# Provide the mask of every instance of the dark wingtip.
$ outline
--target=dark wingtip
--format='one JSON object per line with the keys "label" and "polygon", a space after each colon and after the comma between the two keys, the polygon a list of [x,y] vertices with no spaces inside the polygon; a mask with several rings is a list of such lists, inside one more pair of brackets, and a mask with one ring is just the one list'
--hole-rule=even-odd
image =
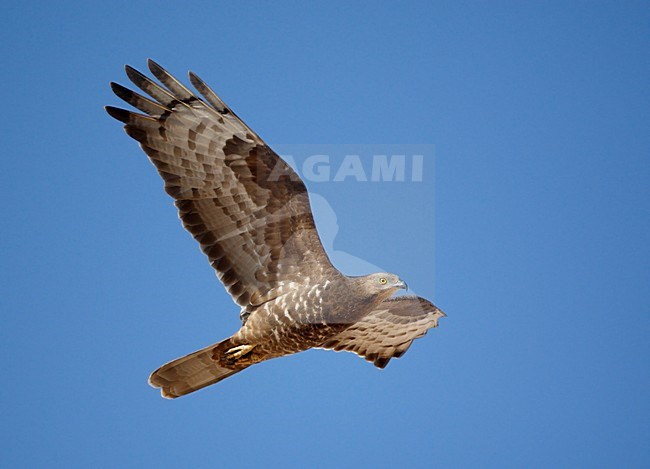
{"label": "dark wingtip", "polygon": [[127,88],[119,84],[114,82],[110,82],[110,86],[113,92],[119,97],[127,101],[130,96],[132,96],[133,92]]}
{"label": "dark wingtip", "polygon": [[105,106],[106,112],[112,117],[128,125],[130,118],[130,113],[129,111],[111,106]]}
{"label": "dark wingtip", "polygon": [[140,85],[146,77],[140,72],[136,69],[132,67],[129,65],[125,65],[125,71],[127,76],[136,86],[140,87]]}
{"label": "dark wingtip", "polygon": [[160,66],[157,62],[150,58],[147,59],[147,64],[149,69],[153,74],[157,76],[157,74],[165,72],[164,68]]}
{"label": "dark wingtip", "polygon": [[380,357],[374,360],[374,364],[377,368],[384,369],[388,364],[391,359],[391,357]]}
{"label": "dark wingtip", "polygon": [[188,70],[188,77],[190,81],[190,82],[196,89],[200,91],[198,85],[197,87],[197,83],[201,84],[201,81],[198,76],[190,70],[189,72]]}
{"label": "dark wingtip", "polygon": [[200,84],[204,84],[203,80],[195,73],[194,72],[190,70],[189,72],[188,70],[188,76],[192,84],[198,83]]}

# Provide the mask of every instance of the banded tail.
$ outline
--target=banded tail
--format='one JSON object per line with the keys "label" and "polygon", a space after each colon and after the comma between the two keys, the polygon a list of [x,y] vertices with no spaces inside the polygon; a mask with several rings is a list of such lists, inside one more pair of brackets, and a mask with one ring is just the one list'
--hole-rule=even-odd
{"label": "banded tail", "polygon": [[173,399],[193,392],[218,382],[241,371],[248,366],[242,366],[235,370],[219,366],[219,360],[212,357],[217,356],[229,349],[231,344],[230,339],[225,339],[224,341],[214,344],[163,365],[151,374],[149,378],[149,383],[152,387],[161,389],[161,395],[166,398]]}

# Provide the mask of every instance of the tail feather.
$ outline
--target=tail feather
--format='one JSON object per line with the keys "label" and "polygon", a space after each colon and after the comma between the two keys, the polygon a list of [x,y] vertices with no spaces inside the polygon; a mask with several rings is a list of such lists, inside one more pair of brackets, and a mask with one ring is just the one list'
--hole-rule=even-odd
{"label": "tail feather", "polygon": [[195,352],[167,363],[153,372],[149,378],[149,383],[152,387],[161,389],[161,395],[166,398],[173,399],[193,392],[220,381],[247,368],[245,366],[235,370],[220,366],[217,361],[213,359],[213,355],[220,345],[225,344],[229,339],[225,341],[211,345]]}

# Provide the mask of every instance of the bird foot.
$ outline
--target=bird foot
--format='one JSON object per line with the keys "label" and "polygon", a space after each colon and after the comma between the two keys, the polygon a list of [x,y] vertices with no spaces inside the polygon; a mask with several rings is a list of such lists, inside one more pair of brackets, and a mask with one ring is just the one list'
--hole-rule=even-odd
{"label": "bird foot", "polygon": [[237,360],[242,357],[251,352],[255,346],[246,344],[244,345],[236,346],[226,351],[223,356],[223,360],[225,364],[230,365],[234,365]]}

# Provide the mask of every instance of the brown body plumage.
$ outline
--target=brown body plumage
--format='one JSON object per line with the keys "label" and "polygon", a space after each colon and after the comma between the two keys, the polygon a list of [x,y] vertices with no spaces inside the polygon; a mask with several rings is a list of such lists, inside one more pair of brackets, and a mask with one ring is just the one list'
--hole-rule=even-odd
{"label": "brown body plumage", "polygon": [[320,242],[310,209],[307,189],[296,173],[249,128],[195,75],[190,72],[190,80],[206,100],[201,100],[153,61],[149,61],[150,70],[166,90],[127,65],[127,76],[156,101],[151,100],[115,83],[110,84],[117,95],[147,115],[107,106],[108,113],[125,124],[125,131],[140,143],[164,180],[167,193],[174,198],[184,226],[198,242],[232,298],[241,308],[242,328],[230,338],[164,365],[150,376],[150,385],[161,388],[162,396],[173,398],[184,395],[219,381],[255,363],[316,347],[353,351],[383,369],[391,358],[401,356],[415,339],[425,334],[444,314],[425,299],[414,297],[391,297],[392,293],[406,286],[396,275],[383,273],[360,277],[346,277],[332,266]]}

